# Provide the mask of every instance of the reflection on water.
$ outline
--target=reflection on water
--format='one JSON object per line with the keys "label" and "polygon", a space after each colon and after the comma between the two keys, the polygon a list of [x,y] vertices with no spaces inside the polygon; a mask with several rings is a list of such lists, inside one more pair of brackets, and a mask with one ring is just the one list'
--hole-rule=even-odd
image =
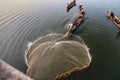
{"label": "reflection on water", "polygon": [[[56,33],[65,34],[66,32],[66,26],[69,22],[78,12],[78,5],[81,0],[77,0],[77,6],[71,9],[69,13],[66,13],[65,7],[67,3],[71,1],[66,0],[52,0],[48,1],[42,0],[10,0],[12,1],[5,0],[1,0],[0,3],[0,58],[13,66],[21,71],[25,73],[27,68],[27,66],[24,59],[24,52],[26,48],[26,46],[28,42],[32,42],[37,39],[41,36],[44,36],[50,33]],[[120,1],[116,0],[86,0],[82,0],[83,3],[85,8],[86,14],[86,15],[90,17],[88,20],[83,22],[82,28],[76,31],[75,34],[81,37],[89,48],[90,48],[90,52],[93,58],[92,63],[86,70],[81,73],[79,72],[74,73],[69,76],[69,80],[81,80],[79,79],[88,80],[94,80],[92,79],[99,80],[120,80],[119,74],[120,72],[120,43],[119,36],[115,37],[118,32],[118,30],[111,21],[107,21],[105,15],[105,11],[109,9],[112,9],[115,13],[116,15],[120,16],[120,10],[119,12],[120,5]]]}

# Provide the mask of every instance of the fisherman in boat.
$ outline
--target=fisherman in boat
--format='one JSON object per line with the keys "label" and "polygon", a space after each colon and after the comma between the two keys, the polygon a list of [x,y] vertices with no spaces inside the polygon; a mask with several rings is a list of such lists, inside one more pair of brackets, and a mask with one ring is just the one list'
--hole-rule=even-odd
{"label": "fisherman in boat", "polygon": [[115,16],[114,11],[113,13],[111,9],[107,12],[109,12],[109,16],[110,14],[113,19]]}
{"label": "fisherman in boat", "polygon": [[64,36],[70,37],[74,34],[72,34],[72,30],[73,26],[72,28],[73,24],[71,23],[70,23],[67,28],[68,31],[67,32]]}
{"label": "fisherman in boat", "polygon": [[80,15],[81,13],[84,18],[85,15],[85,11],[82,3],[81,1],[79,7]]}
{"label": "fisherman in boat", "polygon": [[113,19],[117,24],[120,24],[120,19],[116,16],[115,16],[114,12],[111,11],[113,10],[109,10],[109,16],[110,14]]}
{"label": "fisherman in boat", "polygon": [[85,12],[84,8],[81,8],[80,10],[80,14],[82,14],[83,18],[85,16]]}
{"label": "fisherman in boat", "polygon": [[71,30],[71,34],[75,29],[77,29],[83,20],[83,17],[81,16],[79,16],[74,22],[69,24],[67,28],[68,31],[68,28],[70,32]]}
{"label": "fisherman in boat", "polygon": [[74,26],[75,24],[76,26],[82,22],[82,16],[77,17],[79,18],[74,22]]}
{"label": "fisherman in boat", "polygon": [[80,2],[79,9],[81,9],[83,5],[82,2]]}

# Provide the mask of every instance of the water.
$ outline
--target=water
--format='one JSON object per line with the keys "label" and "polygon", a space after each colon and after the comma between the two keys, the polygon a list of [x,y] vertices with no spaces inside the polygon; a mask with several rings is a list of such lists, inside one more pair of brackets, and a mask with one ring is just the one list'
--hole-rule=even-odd
{"label": "water", "polygon": [[[64,0],[66,1],[61,0],[57,1],[57,0],[46,1],[38,0],[25,0],[27,1],[21,0],[19,1],[15,0],[9,1],[5,0],[1,0],[0,3],[0,58],[21,71],[25,73],[27,66],[25,63],[24,56],[24,52],[28,43],[33,41],[37,39],[42,36],[44,36],[51,33],[56,33],[65,34],[66,32],[66,27],[65,27],[70,21],[78,12],[78,5],[80,1],[81,0],[77,0],[77,6],[73,8],[67,13],[65,10],[66,3],[72,1],[70,0]],[[106,17],[105,16],[105,11],[109,9],[112,9],[116,14],[116,15],[120,16],[120,11],[119,9],[120,5],[120,1],[116,0],[99,0],[101,1],[93,0],[84,0],[82,1],[85,7],[86,15],[90,18],[86,18],[86,19],[82,26],[79,30],[75,32],[75,34],[80,36],[84,41],[86,45],[90,48],[90,52],[92,56],[92,62],[90,66],[86,69],[80,72],[75,72],[68,77],[61,80],[114,80],[120,80],[120,35],[118,34],[118,30],[111,21],[107,21]]]}

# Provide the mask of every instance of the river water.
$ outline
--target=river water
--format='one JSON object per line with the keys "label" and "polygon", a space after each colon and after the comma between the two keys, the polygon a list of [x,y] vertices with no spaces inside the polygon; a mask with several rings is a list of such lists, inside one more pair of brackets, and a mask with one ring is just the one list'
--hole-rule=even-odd
{"label": "river water", "polygon": [[[66,25],[69,24],[72,19],[78,14],[79,10],[78,11],[78,6],[81,0],[77,0],[77,6],[73,7],[69,12],[66,12],[65,7],[66,7],[66,3],[70,2],[72,0],[52,0],[48,1],[42,0],[25,0],[27,1],[21,0],[13,0],[9,1],[5,0],[1,0],[0,3],[0,59],[4,60],[5,61],[14,67],[25,73],[27,67],[24,56],[27,44],[34,41],[40,37],[52,33],[65,34],[66,32]],[[114,25],[112,22],[106,19],[105,12],[106,10],[111,9],[115,12],[116,15],[120,16],[120,9],[119,11],[120,5],[120,1],[116,0],[99,0],[101,1],[95,0],[82,0],[83,4],[85,8],[86,16],[84,23],[80,26],[82,27],[76,31],[75,34],[79,36],[84,40],[85,44],[89,47],[92,58],[92,60],[91,64],[88,68],[84,70],[79,72],[75,72],[66,78],[62,79],[63,80],[120,80],[120,38],[119,31]]]}

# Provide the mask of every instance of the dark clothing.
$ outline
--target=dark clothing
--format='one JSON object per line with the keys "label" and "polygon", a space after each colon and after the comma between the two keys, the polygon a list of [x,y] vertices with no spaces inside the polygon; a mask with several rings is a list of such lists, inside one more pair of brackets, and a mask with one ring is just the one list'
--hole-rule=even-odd
{"label": "dark clothing", "polygon": [[82,7],[82,5],[80,5],[79,8],[80,10]]}
{"label": "dark clothing", "polygon": [[112,11],[110,14],[112,17],[113,18],[114,17],[114,13]]}
{"label": "dark clothing", "polygon": [[83,17],[85,16],[85,12],[83,8],[79,11],[83,11],[81,13]]}
{"label": "dark clothing", "polygon": [[81,13],[83,16],[84,17],[85,16],[85,12]]}

